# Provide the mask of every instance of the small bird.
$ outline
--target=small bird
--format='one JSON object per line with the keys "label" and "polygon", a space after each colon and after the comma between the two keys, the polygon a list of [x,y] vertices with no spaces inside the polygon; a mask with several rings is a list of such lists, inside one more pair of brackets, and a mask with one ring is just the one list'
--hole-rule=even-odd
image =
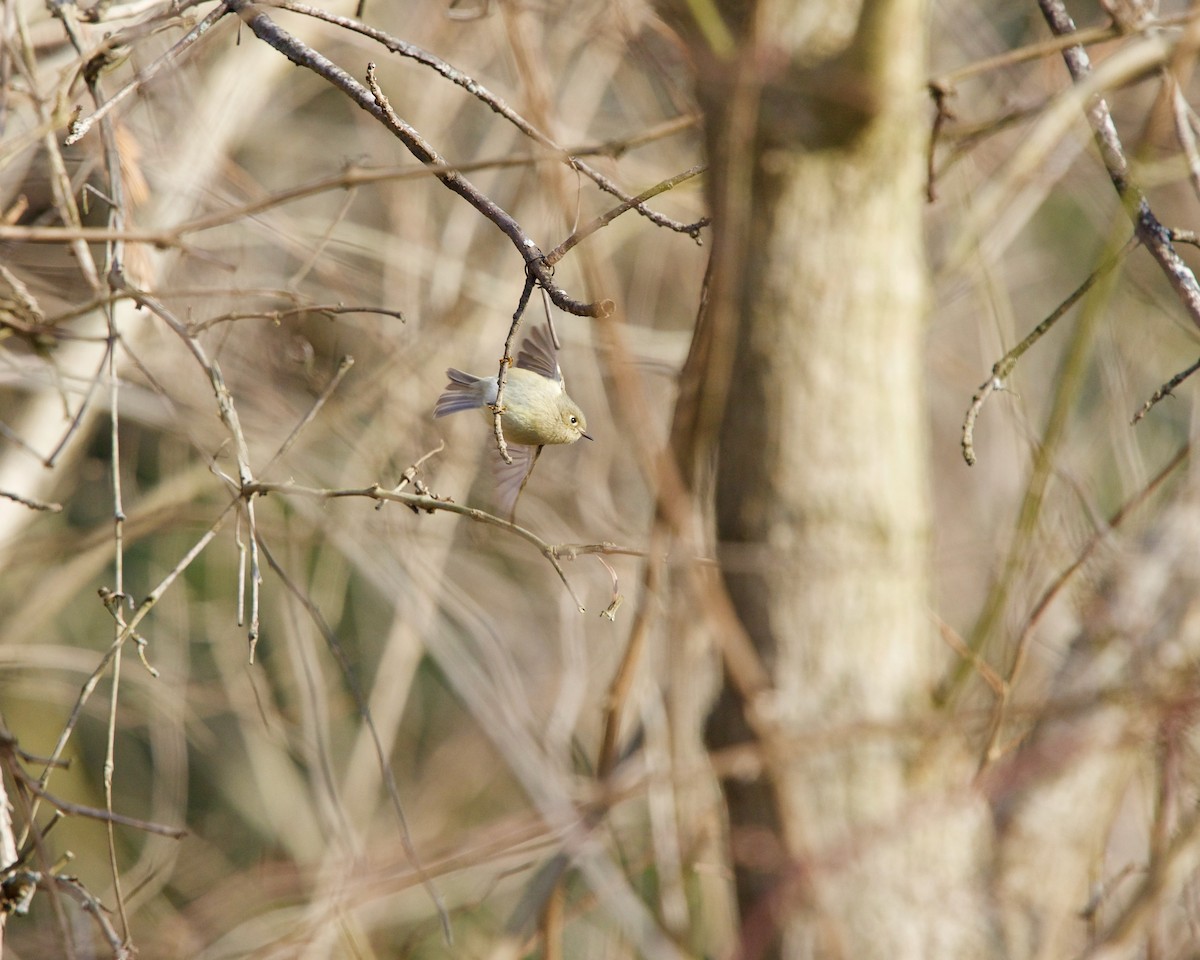
{"label": "small bird", "polygon": [[[523,343],[513,368],[509,371],[503,397],[502,428],[514,464],[506,464],[496,451],[496,471],[499,503],[508,510],[510,521],[515,514],[516,503],[545,444],[571,444],[582,437],[592,441],[586,430],[586,419],[581,409],[568,395],[550,328],[548,324],[535,327]],[[481,408],[490,421],[498,389],[498,377],[478,377],[452,367],[446,371],[450,382],[435,404],[434,415],[440,417],[463,410]]]}

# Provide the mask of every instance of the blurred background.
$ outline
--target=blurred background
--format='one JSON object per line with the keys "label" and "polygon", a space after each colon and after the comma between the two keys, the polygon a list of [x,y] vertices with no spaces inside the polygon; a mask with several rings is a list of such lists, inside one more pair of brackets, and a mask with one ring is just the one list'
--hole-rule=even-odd
{"label": "blurred background", "polygon": [[[536,951],[535,917],[557,902],[570,957],[653,955],[652,916],[693,956],[720,954],[731,938],[729,873],[720,851],[721,812],[696,722],[713,687],[716,656],[704,631],[646,619],[668,603],[644,578],[655,508],[654,475],[699,306],[708,246],[629,212],[594,234],[558,263],[554,279],[574,298],[615,302],[604,320],[555,313],[567,381],[596,441],[545,450],[521,500],[516,520],[549,545],[607,545],[561,562],[577,603],[537,547],[501,528],[370,499],[274,492],[253,501],[262,554],[261,635],[250,663],[246,516],[236,509],[237,450],[196,349],[224,375],[257,480],[332,491],[396,486],[408,466],[433,495],[491,510],[490,432],[482,415],[431,419],[447,366],[494,375],[526,273],[509,239],[421,167],[379,123],[315,74],[295,67],[229,15],[160,69],[158,60],[213,8],[208,4],[118,3],[54,12],[35,0],[7,0],[0,74],[0,492],[34,502],[0,499],[0,712],[24,751],[70,762],[45,784],[55,797],[104,808],[106,757],[112,756],[112,810],[187,831],[182,840],[124,826],[75,815],[54,826],[40,853],[115,911],[114,858],[130,937],[144,957],[525,956]],[[1132,428],[1130,418],[1162,383],[1195,360],[1200,342],[1148,255],[1138,250],[1036,346],[979,415],[973,469],[959,449],[964,414],[992,365],[1129,237],[1129,224],[1079,117],[1041,154],[1013,161],[1066,77],[1059,56],[1028,57],[960,76],[953,73],[1049,36],[1032,4],[945,0],[932,5],[930,78],[953,77],[952,117],[934,152],[936,198],[927,209],[931,284],[927,361],[936,584],[932,617],[964,639],[1018,630],[1047,583],[1188,441],[1195,403],[1190,383]],[[372,26],[445,59],[632,195],[704,161],[685,49],[650,7],[638,1],[375,3],[363,15]],[[365,37],[289,10],[267,8],[272,19],[361,80],[370,60],[395,111],[548,250],[617,201],[459,86]],[[1151,82],[1126,84],[1111,100],[1141,180],[1174,224],[1194,223],[1197,200]],[[5,930],[10,957],[112,956],[99,926],[72,900],[40,894]],[[1084,574],[1041,620],[1022,694],[1037,697],[1095,593],[1100,575]],[[649,631],[622,722],[623,774],[599,787],[594,776],[613,676],[636,631]],[[154,677],[126,642],[118,664],[107,656],[119,629],[101,591],[157,601],[136,627]],[[85,72],[109,98],[150,69],[155,72],[75,146],[61,145],[72,110],[93,114]],[[705,216],[702,176],[655,197],[648,206],[685,225]],[[130,284],[151,294],[177,323],[109,292],[106,224]],[[599,844],[547,895],[558,851]],[[387,758],[420,867],[407,849],[375,743]],[[1083,2],[1074,11],[1082,26],[1107,25],[1106,11]],[[445,903],[457,944],[446,945],[432,888]],[[121,197],[106,174],[106,142],[120,169]],[[1092,48],[1098,62],[1128,40],[1119,36]],[[536,293],[526,320],[543,316]]]}

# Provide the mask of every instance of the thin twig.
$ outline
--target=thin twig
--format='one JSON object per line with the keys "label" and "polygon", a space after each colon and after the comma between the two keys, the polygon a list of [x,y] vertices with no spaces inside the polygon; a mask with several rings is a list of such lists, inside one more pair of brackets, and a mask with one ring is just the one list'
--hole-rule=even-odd
{"label": "thin twig", "polygon": [[77,119],[72,122],[64,144],[73,145],[89,132],[92,126],[102,119],[125,99],[137,91],[165,67],[175,62],[179,56],[206,34],[230,9],[226,3],[220,3],[168,50],[137,73],[135,77],[119,91],[103,103],[87,118]]}
{"label": "thin twig", "polygon": [[1172,112],[1176,134],[1183,151],[1188,167],[1190,181],[1195,195],[1200,198],[1200,152],[1192,125],[1190,108],[1177,79],[1168,71],[1164,71],[1164,78],[1172,104]]}
{"label": "thin twig", "polygon": [[133,948],[117,932],[108,919],[108,912],[101,902],[76,878],[55,874],[42,883],[52,883],[55,889],[60,889],[81,905],[83,910],[91,916],[111,949],[114,960],[132,960],[135,955]]}
{"label": "thin twig", "polygon": [[[1109,25],[1078,30],[1069,37],[1056,37],[1011,50],[986,58],[974,60],[963,66],[931,79],[930,85],[950,90],[962,81],[978,75],[1036,60],[1058,53],[1071,46],[1101,43],[1122,36],[1122,31]],[[1158,28],[1186,23],[1196,16],[1195,10],[1184,14],[1155,21],[1153,27]],[[1150,28],[1149,24],[1139,32],[1145,32]]]}
{"label": "thin twig", "polygon": [[[219,414],[234,442],[235,459],[238,467],[238,488],[244,492],[254,479],[250,464],[249,449],[232,396],[225,382],[219,365],[215,359],[210,359],[200,342],[188,332],[187,326],[180,320],[158,299],[134,287],[115,269],[110,275],[110,283],[129,294],[134,301],[160,318],[179,336],[207,376],[214,393]],[[258,553],[257,524],[253,497],[244,496],[241,502],[246,516],[249,534],[250,570],[250,618],[248,632],[250,659],[253,663],[260,630],[260,590],[262,579]]]}
{"label": "thin twig", "polygon": [[180,245],[175,235],[169,232],[133,229],[114,229],[109,227],[73,225],[57,226],[31,226],[6,224],[0,226],[0,240],[16,243],[32,243],[61,244],[68,241],[80,243],[101,242],[119,240],[129,243],[145,243],[161,248],[166,248]]}
{"label": "thin twig", "polygon": [[318,396],[303,418],[298,422],[278,449],[262,469],[263,474],[280,459],[293,445],[301,432],[313,421],[355,363],[353,356],[347,354],[341,358],[334,374]]}
{"label": "thin twig", "polygon": [[311,304],[297,306],[285,309],[233,311],[206,320],[189,323],[188,330],[193,335],[202,332],[220,324],[235,322],[248,319],[262,319],[277,324],[290,317],[301,317],[311,314],[339,315],[356,314],[372,314],[394,318],[404,322],[406,318],[402,311],[375,306],[335,304]]}
{"label": "thin twig", "polygon": [[[598,543],[586,544],[560,544],[553,547],[556,556],[563,559],[572,560],[585,555],[620,555],[636,557],[646,557],[651,556],[646,550],[622,545],[609,541],[603,541]],[[696,562],[715,565],[715,561],[711,558],[696,558]]]}
{"label": "thin twig", "polygon": [[[124,540],[125,516],[121,478],[120,420],[120,389],[114,345],[119,336],[115,315],[115,304],[110,304],[104,311],[110,342],[107,352],[110,418],[110,468],[113,505],[114,592],[118,600],[107,607],[114,619],[115,636],[120,636],[124,628]],[[119,230],[125,225],[125,189],[120,157],[111,120],[101,119],[100,130],[108,192],[108,225]],[[118,646],[114,655],[107,722],[103,780],[106,811],[113,813],[113,785],[116,769],[116,746],[124,644]],[[130,936],[130,925],[118,858],[115,828],[111,818],[105,826],[110,871],[124,943]],[[125,245],[118,240],[106,244],[106,277],[110,279],[121,276]],[[102,99],[98,75],[84,71],[93,103],[100,104]],[[143,663],[152,676],[157,675],[145,659],[145,644],[139,636],[137,647]]]}
{"label": "thin twig", "polygon": [[[425,462],[445,449],[445,439],[439,441],[438,446],[430,450],[421,456],[402,472],[401,477],[396,486],[393,488],[394,492],[399,492],[412,483],[416,492],[423,495],[427,494],[422,482],[417,479],[417,474],[420,468]],[[377,504],[376,509],[380,509],[383,505],[383,500]]]}
{"label": "thin twig", "polygon": [[1147,925],[1162,917],[1160,908],[1166,896],[1182,886],[1200,863],[1200,813],[1194,809],[1187,821],[1179,827],[1167,849],[1160,855],[1153,858],[1139,888],[1129,898],[1124,907],[1082,955],[1083,960],[1113,960],[1130,955],[1134,941],[1144,937]]}
{"label": "thin twig", "polygon": [[[999,756],[998,744],[1013,689],[1024,665],[1034,631],[1047,610],[1073,576],[1079,571],[1131,513],[1143,504],[1191,454],[1191,442],[1183,445],[1165,466],[1140,490],[1116,510],[1102,527],[1094,532],[1074,559],[1043,592],[1029,614],[1016,640],[1012,663],[1005,677],[998,684],[988,681],[997,695],[986,741],[979,763],[980,773]],[[975,656],[970,650],[965,655]]]}
{"label": "thin twig", "polygon": [[616,767],[619,754],[619,737],[626,708],[650,629],[659,612],[660,606],[659,595],[663,580],[663,563],[661,546],[668,534],[663,524],[656,523],[652,535],[649,558],[643,573],[643,591],[621,660],[609,684],[604,703],[603,730],[597,761],[597,780],[602,781],[608,778]]}
{"label": "thin twig", "polygon": [[63,765],[61,758],[67,744],[82,715],[86,705],[117,651],[133,634],[139,624],[149,613],[166,591],[213,539],[233,512],[237,504],[235,499],[224,510],[200,539],[168,573],[137,607],[123,628],[84,683],[68,718],[61,731],[38,782],[40,788],[45,789],[53,770]]}
{"label": "thin twig", "polygon": [[54,502],[46,502],[33,498],[27,497],[6,491],[0,490],[0,497],[14,501],[34,510],[56,513],[60,512],[64,509],[61,504]]}
{"label": "thin twig", "polygon": [[[379,183],[423,179],[449,174],[531,166],[560,162],[557,154],[546,155],[506,156],[459,162],[446,161],[417,167],[406,166],[364,167],[348,164],[339,173],[322,177],[239,204],[199,215],[170,228],[128,228],[118,231],[102,226],[52,226],[0,223],[0,240],[16,243],[59,244],[69,241],[102,242],[113,240],[149,245],[161,249],[188,249],[183,239],[189,235],[221,227],[296,201],[332,191]],[[574,157],[608,153],[627,141],[612,141],[571,147],[570,154]],[[50,326],[91,310],[99,303],[87,302],[49,320]],[[706,218],[688,226],[698,230],[707,225]]]}
{"label": "thin twig", "polygon": [[1168,381],[1158,388],[1133,417],[1131,423],[1135,426],[1160,401],[1173,394],[1174,389],[1200,369],[1200,359],[1175,375]]}
{"label": "thin twig", "polygon": [[936,185],[936,149],[943,129],[946,123],[954,118],[954,114],[947,104],[954,90],[940,80],[933,80],[927,85],[935,105],[935,115],[931,127],[926,156],[926,199],[930,204],[937,200]]}
{"label": "thin twig", "polygon": [[365,488],[343,489],[327,489],[308,487],[295,484],[254,481],[246,487],[243,494],[257,496],[273,493],[293,495],[322,500],[359,497],[400,503],[419,511],[430,513],[441,511],[453,513],[475,521],[507,530],[536,547],[552,566],[582,614],[585,609],[567,578],[557,555],[557,547],[548,543],[524,527],[484,511],[427,495],[386,489],[377,484]]}
{"label": "thin twig", "polygon": [[366,698],[362,690],[350,658],[318,607],[298,586],[278,563],[265,543],[259,543],[260,547],[268,563],[289,591],[305,609],[321,634],[340,669],[371,738],[383,778],[399,823],[401,844],[423,886],[434,904],[442,925],[443,935],[448,945],[453,945],[453,934],[448,911],[440,892],[417,853],[394,776]]}
{"label": "thin twig", "polygon": [[973,443],[974,428],[978,416],[985,402],[995,391],[1003,389],[1006,381],[1019,359],[1031,347],[1104,276],[1118,265],[1139,244],[1138,236],[1130,238],[1120,250],[1092,272],[1086,280],[1014,347],[994,364],[989,379],[982,384],[974,396],[965,418],[962,432],[961,447],[966,464],[973,466],[977,460]]}
{"label": "thin twig", "polygon": [[946,622],[934,612],[933,618],[943,639],[956,655],[976,669],[983,680],[998,696],[1002,695],[1004,688],[1004,681],[988,663],[964,641],[962,637]]}
{"label": "thin twig", "polygon": [[513,362],[512,350],[521,319],[528,304],[533,288],[537,282],[533,272],[529,271],[516,309],[513,315],[508,335],[505,342],[503,354],[500,360],[497,381],[497,391],[495,400],[491,407],[493,414],[493,430],[500,456],[507,465],[513,462],[503,435],[502,416],[504,411],[503,397],[507,383],[509,369]]}
{"label": "thin twig", "polygon": [[626,209],[634,209],[656,225],[697,238],[701,229],[709,223],[708,217],[688,225],[646,208],[643,203],[650,197],[632,197],[599,171],[557,143],[514,110],[500,97],[473,78],[440,58],[415,45],[399,39],[357,20],[332,14],[324,10],[288,0],[280,0],[276,6],[318,19],[371,38],[392,52],[414,60],[434,70],[478,99],[538,144],[556,153],[563,162],[590,179],[602,190],[618,198]]}
{"label": "thin twig", "polygon": [[[1169,232],[1155,216],[1143,191],[1130,177],[1128,161],[1109,108],[1103,97],[1092,98],[1086,113],[1104,164],[1115,189],[1126,206],[1138,237],[1158,263],[1180,302],[1195,324],[1200,326],[1200,287],[1192,270],[1179,256],[1172,244]],[[1062,0],[1037,0],[1043,16],[1053,33],[1060,37],[1075,37],[1078,31]],[[1092,69],[1090,59],[1084,47],[1078,42],[1062,51],[1063,58],[1076,85],[1085,80]]]}
{"label": "thin twig", "polygon": [[107,367],[113,346],[113,341],[111,335],[106,338],[106,346],[95,374],[89,381],[88,389],[73,416],[68,426],[51,452],[44,458],[43,465],[51,469],[56,463],[58,458],[81,426],[83,419],[100,384],[104,371]]}
{"label": "thin twig", "polygon": [[[259,8],[247,0],[229,0],[229,4],[258,37],[298,65],[311,70],[339,89],[362,108],[386,125],[413,155],[426,165],[446,163],[435,149],[412,127],[394,113],[375,80],[373,63],[367,66],[368,82],[375,90],[370,90],[341,68],[282,29]],[[571,297],[553,281],[551,271],[544,265],[542,252],[513,217],[456,171],[435,174],[446,187],[460,196],[494,224],[510,239],[525,261],[527,270],[533,272],[559,308],[576,315],[598,317],[606,316],[614,310],[611,301],[585,303]]]}
{"label": "thin twig", "polygon": [[32,778],[19,764],[8,764],[7,769],[29,791],[67,816],[79,816],[129,827],[142,831],[181,840],[189,832],[184,829],[128,816],[103,809],[74,803],[59,798],[48,792],[39,779]]}
{"label": "thin twig", "polygon": [[583,226],[578,228],[559,245],[546,255],[546,264],[552,267],[559,262],[566,253],[588,236],[605,226],[617,217],[631,209],[638,207],[641,203],[671,189],[688,180],[704,172],[707,168],[707,164],[698,164],[651,187],[636,197],[631,197]]}

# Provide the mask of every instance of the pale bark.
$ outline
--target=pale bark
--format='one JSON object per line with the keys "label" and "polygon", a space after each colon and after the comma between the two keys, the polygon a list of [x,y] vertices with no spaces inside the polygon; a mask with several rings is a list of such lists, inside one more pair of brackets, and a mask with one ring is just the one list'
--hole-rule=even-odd
{"label": "pale bark", "polygon": [[[726,783],[745,955],[764,951],[793,957],[961,958],[987,955],[995,939],[977,887],[987,816],[954,743],[919,745],[902,733],[905,723],[927,708],[938,648],[929,613],[929,508],[921,361],[926,298],[921,214],[925,8],[921,0],[873,0],[849,18],[846,3],[768,4],[725,11],[744,45],[735,57],[704,59],[698,88],[708,121],[715,223],[709,379],[716,390],[729,383],[718,436],[717,513],[720,561],[730,598],[770,677],[771,690],[749,705],[734,679],[728,681],[709,723],[709,744],[720,748],[773,730],[763,779]],[[780,858],[763,849],[768,835],[783,849]]]}
{"label": "pale bark", "polygon": [[1022,687],[1023,704],[1042,703],[1041,722],[1006,720],[1002,759],[977,776],[960,719],[931,705],[940,652],[928,606],[930,517],[921,357],[926,299],[922,238],[924,6],[921,0],[867,0],[852,19],[843,3],[723,5],[731,45],[680,15],[698,65],[698,93],[707,121],[715,233],[708,303],[682,385],[673,441],[685,474],[715,444],[718,551],[724,586],[761,671],[726,637],[726,679],[708,723],[709,747],[750,746],[762,760],[761,770],[723,781],[740,922],[740,956],[930,958],[1167,955],[1187,945],[1193,918],[1180,894],[1200,862],[1200,818],[1190,814],[1198,787],[1186,763],[1193,724],[1197,639],[1197,523],[1191,502],[1166,513],[1157,534],[1118,565],[1043,702]]}

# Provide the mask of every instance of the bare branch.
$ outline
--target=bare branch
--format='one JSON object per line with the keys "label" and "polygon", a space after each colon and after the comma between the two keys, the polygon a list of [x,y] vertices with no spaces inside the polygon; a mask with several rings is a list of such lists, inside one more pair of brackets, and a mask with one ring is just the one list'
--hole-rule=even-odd
{"label": "bare branch", "polygon": [[1143,419],[1150,410],[1162,400],[1173,394],[1174,389],[1200,369],[1200,358],[1197,361],[1178,373],[1157,389],[1132,418],[1131,424],[1135,425]]}
{"label": "bare branch", "polygon": [[[1154,214],[1142,189],[1130,179],[1129,168],[1124,149],[1107,103],[1102,97],[1095,97],[1085,111],[1106,169],[1119,196],[1126,205],[1137,236],[1159,264],[1181,304],[1196,325],[1200,327],[1200,287],[1193,272],[1175,251],[1169,232]],[[1066,37],[1076,34],[1076,27],[1062,0],[1037,0],[1044,17],[1055,36]],[[1078,43],[1063,50],[1063,58],[1076,85],[1085,80],[1092,69],[1090,59],[1084,47]]]}
{"label": "bare branch", "polygon": [[1134,236],[1114,255],[1094,270],[1083,283],[1016,345],[994,364],[989,379],[983,383],[973,397],[964,421],[961,444],[964,458],[968,465],[974,465],[976,461],[973,439],[975,423],[983,405],[993,393],[1004,388],[1005,383],[1019,359],[1031,347],[1104,276],[1115,268],[1138,244],[1139,238]]}
{"label": "bare branch", "polygon": [[433,513],[440,511],[453,513],[481,523],[505,529],[535,546],[552,566],[582,614],[586,611],[566,576],[559,560],[558,549],[524,527],[479,509],[463,505],[427,494],[406,493],[400,490],[389,490],[376,484],[365,488],[341,489],[320,489],[295,484],[254,481],[247,485],[243,494],[250,496],[278,493],[325,500],[330,499],[360,497],[403,504],[419,512]]}
{"label": "bare branch", "polygon": [[342,27],[375,40],[392,52],[428,66],[478,99],[538,144],[558,154],[561,160],[591,180],[602,190],[618,198],[627,209],[634,209],[656,225],[697,238],[701,229],[709,223],[708,217],[688,225],[646,208],[643,202],[651,197],[632,197],[599,171],[554,141],[509,106],[503,99],[473,78],[426,50],[358,21],[290,0],[279,0],[277,6]]}
{"label": "bare branch", "polygon": [[[341,90],[363,109],[385,124],[413,155],[426,165],[445,165],[445,161],[419,133],[391,110],[381,93],[378,97],[333,62],[286,32],[248,0],[229,0],[229,7],[238,13],[256,35],[295,63],[313,71]],[[551,272],[544,262],[544,256],[534,241],[527,235],[514,218],[457,172],[450,170],[436,174],[446,187],[458,194],[500,229],[521,253],[527,268],[547,290],[556,305],[567,312],[581,316],[600,317],[608,315],[614,309],[611,301],[585,303],[571,297],[553,281]],[[375,66],[368,64],[368,79],[372,78]]]}
{"label": "bare branch", "polygon": [[444,939],[448,945],[453,945],[453,934],[448,911],[439,890],[423,864],[414,844],[394,776],[367,701],[347,652],[317,606],[299,587],[276,560],[265,543],[259,543],[269,565],[289,591],[305,609],[320,632],[351,691],[360,714],[372,740],[378,765],[399,823],[401,844],[425,890],[433,902],[441,923]]}
{"label": "bare branch", "polygon": [[[1004,721],[1011,707],[1011,695],[1025,662],[1034,631],[1051,604],[1060,594],[1066,585],[1108,539],[1124,520],[1148,499],[1190,455],[1192,446],[1188,443],[1140,490],[1109,517],[1106,523],[1091,536],[1073,560],[1043,592],[1029,614],[1016,640],[1011,665],[1005,677],[989,683],[997,697],[985,746],[978,765],[980,773],[1000,756],[999,741]],[[965,650],[964,656],[978,657],[973,651]]]}
{"label": "bare branch", "polygon": [[189,48],[204,36],[230,9],[229,5],[220,3],[168,50],[141,70],[129,83],[98,107],[94,113],[86,118],[73,120],[64,143],[69,147],[83,138],[98,121],[102,119],[124,100],[137,91],[165,67],[173,63]]}
{"label": "bare branch", "polygon": [[7,491],[0,490],[0,496],[21,504],[34,510],[56,513],[61,512],[63,508],[61,504],[52,502],[44,502],[34,498],[27,497]]}
{"label": "bare branch", "polygon": [[[576,230],[545,257],[546,264],[551,267],[558,263],[571,249],[588,236],[605,226],[617,217],[631,209],[637,208],[642,202],[669,190],[707,170],[707,164],[699,164],[688,169],[651,187],[636,197],[632,197]],[[701,222],[707,222],[708,218]]]}
{"label": "bare branch", "polygon": [[534,274],[531,270],[527,275],[518,305],[513,315],[510,329],[505,342],[503,354],[500,360],[497,381],[497,395],[492,405],[493,417],[493,430],[500,455],[506,464],[512,464],[512,458],[508,452],[507,444],[503,435],[502,416],[504,411],[503,397],[507,382],[509,368],[513,362],[512,350],[521,321],[536,282]]}
{"label": "bare branch", "polygon": [[6,735],[0,738],[0,754],[7,755],[6,769],[19,783],[33,794],[68,816],[80,816],[130,827],[146,832],[179,839],[187,835],[187,830],[123,815],[99,808],[73,803],[57,797],[47,791],[39,780],[29,775],[20,764],[15,761],[15,740]]}

